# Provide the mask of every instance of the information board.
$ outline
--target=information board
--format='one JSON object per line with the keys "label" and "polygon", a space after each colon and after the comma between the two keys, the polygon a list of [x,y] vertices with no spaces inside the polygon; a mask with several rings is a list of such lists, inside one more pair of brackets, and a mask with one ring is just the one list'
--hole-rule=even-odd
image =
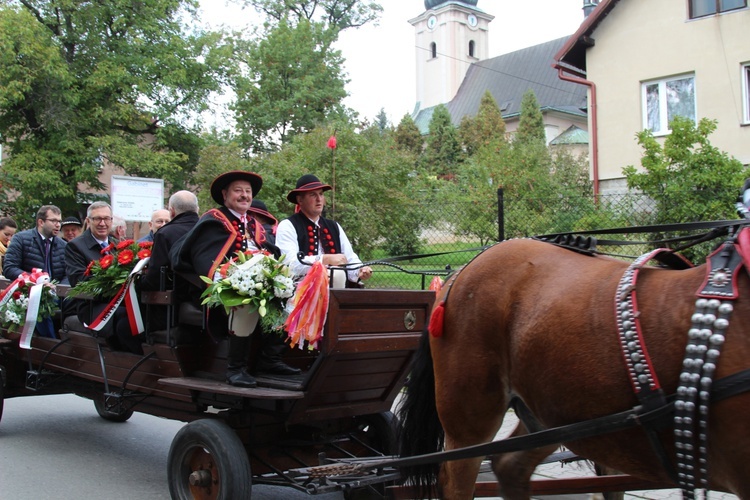
{"label": "information board", "polygon": [[111,202],[114,215],[120,216],[127,221],[150,221],[153,211],[164,208],[164,179],[157,179],[112,175],[111,180]]}

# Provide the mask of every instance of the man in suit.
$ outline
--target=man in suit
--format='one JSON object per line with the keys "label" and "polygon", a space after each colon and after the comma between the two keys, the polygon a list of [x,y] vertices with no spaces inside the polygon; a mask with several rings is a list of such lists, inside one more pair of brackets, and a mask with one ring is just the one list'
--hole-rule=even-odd
{"label": "man in suit", "polygon": [[[167,215],[165,217],[169,222],[161,226],[153,235],[153,245],[149,263],[139,282],[140,290],[149,291],[165,289],[170,289],[174,290],[180,302],[187,301],[192,302],[199,306],[202,289],[184,279],[179,276],[172,277],[169,272],[163,276],[169,281],[162,282],[162,268],[172,268],[169,259],[170,250],[175,243],[195,226],[198,221],[198,200],[192,192],[182,190],[175,193],[169,199]],[[152,306],[149,326],[153,329],[161,329],[166,327],[166,315]]]}
{"label": "man in suit", "polygon": [[[3,260],[3,275],[10,280],[14,280],[24,272],[31,273],[35,267],[49,274],[50,279],[63,284],[67,283],[65,260],[65,252],[66,242],[58,236],[62,222],[61,211],[56,205],[43,205],[36,214],[36,227],[14,235],[9,244],[6,255]],[[36,332],[40,335],[45,337],[56,338],[57,326],[51,317],[37,323]]]}
{"label": "man in suit", "polygon": [[[231,171],[220,175],[213,181],[210,190],[212,197],[221,207],[207,211],[180,243],[173,248],[171,259],[175,271],[193,273],[203,276],[215,277],[219,266],[237,251],[266,249],[278,258],[280,254],[277,247],[268,241],[268,235],[262,224],[249,211],[252,201],[262,186],[262,176],[251,172]],[[226,374],[227,383],[242,387],[256,387],[256,380],[246,371],[252,332],[228,332],[226,315],[220,307],[210,310],[209,327],[214,335],[220,326],[229,334],[228,366]],[[273,367],[266,367],[265,371],[285,375],[297,374],[300,370],[287,366],[279,358]]]}
{"label": "man in suit", "polygon": [[36,228],[22,231],[12,237],[3,264],[3,275],[10,280],[14,280],[24,272],[30,272],[35,268],[41,269],[49,274],[50,278],[62,283],[66,277],[65,258],[64,260],[66,242],[59,237],[62,219],[60,209],[53,205],[43,205],[36,214]]}
{"label": "man in suit", "polygon": [[[84,278],[85,272],[90,262],[101,259],[103,250],[109,245],[117,242],[110,234],[113,219],[111,206],[107,203],[102,201],[96,201],[89,206],[86,219],[88,228],[78,237],[70,241],[65,248],[65,259],[68,278],[72,287]],[[113,349],[129,351],[138,354],[143,354],[140,336],[132,336],[124,305],[120,305],[115,312],[114,317],[102,328],[101,333]],[[79,320],[83,323],[90,324],[107,306],[108,302],[103,300],[99,301],[82,299],[66,299],[66,303],[72,300],[71,307],[74,307]]]}

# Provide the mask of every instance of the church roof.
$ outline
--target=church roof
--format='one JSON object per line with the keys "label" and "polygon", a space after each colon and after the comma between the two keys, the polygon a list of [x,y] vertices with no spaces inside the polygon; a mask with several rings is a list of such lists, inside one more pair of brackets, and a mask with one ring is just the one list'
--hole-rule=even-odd
{"label": "church roof", "polygon": [[[484,92],[489,90],[496,101],[504,118],[519,116],[522,96],[528,89],[532,89],[542,110],[552,110],[586,117],[587,87],[558,79],[558,71],[552,68],[554,56],[563,46],[568,37],[564,37],[499,56],[474,63],[470,66],[464,79],[455,97],[446,105],[450,113],[454,124],[458,126],[464,116],[476,116]],[[426,135],[434,108],[427,108],[419,111],[414,119],[421,132]]]}

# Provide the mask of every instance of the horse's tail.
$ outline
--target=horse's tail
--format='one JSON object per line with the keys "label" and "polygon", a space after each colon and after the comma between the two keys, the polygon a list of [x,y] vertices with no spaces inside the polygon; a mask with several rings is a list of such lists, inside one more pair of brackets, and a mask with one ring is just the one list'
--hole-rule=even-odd
{"label": "horse's tail", "polygon": [[[428,332],[424,330],[407,385],[405,395],[399,406],[398,413],[400,424],[399,440],[401,457],[421,455],[442,450],[444,442],[444,431],[437,415],[435,395],[435,381]],[[419,498],[433,498],[436,492],[437,477],[439,464],[426,464],[399,468],[405,484],[417,486]]]}

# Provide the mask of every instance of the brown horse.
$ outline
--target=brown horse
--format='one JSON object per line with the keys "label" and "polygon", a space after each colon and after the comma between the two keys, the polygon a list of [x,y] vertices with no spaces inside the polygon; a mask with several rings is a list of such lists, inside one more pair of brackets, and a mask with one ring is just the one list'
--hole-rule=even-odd
{"label": "brown horse", "polygon": [[[546,243],[528,239],[507,241],[490,248],[465,267],[440,291],[436,305],[445,299],[442,337],[425,335],[402,408],[402,457],[449,450],[491,441],[499,429],[512,396],[520,398],[543,427],[550,428],[624,411],[639,405],[624,363],[617,333],[614,302],[619,281],[629,264],[609,257],[583,255]],[[643,336],[657,376],[666,394],[673,394],[677,387],[698,290],[706,276],[705,264],[685,271],[644,266],[638,277],[637,290]],[[735,493],[743,498],[750,498],[750,393],[745,392],[710,405],[708,447],[710,489]],[[641,429],[636,428],[563,444],[579,455],[640,478],[663,482],[671,480]],[[444,462],[440,468],[427,466],[406,470],[408,482],[432,489],[430,494],[449,499],[471,499],[482,458]],[[750,280],[744,270],[739,277],[740,296],[736,301],[714,380],[750,367]],[[529,479],[537,464],[553,450],[554,446],[494,456],[491,464],[500,484],[500,494],[507,499],[529,498]],[[674,457],[673,429],[668,427],[658,434],[669,457]],[[520,424],[514,435],[527,432]]]}

